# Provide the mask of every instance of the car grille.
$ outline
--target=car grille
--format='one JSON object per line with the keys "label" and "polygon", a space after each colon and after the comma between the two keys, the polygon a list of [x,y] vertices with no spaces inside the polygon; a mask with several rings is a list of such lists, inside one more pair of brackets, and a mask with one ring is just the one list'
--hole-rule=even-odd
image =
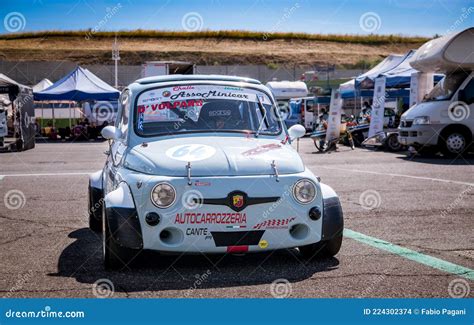
{"label": "car grille", "polygon": [[407,131],[400,131],[399,134],[401,137],[416,137],[418,136],[418,132],[416,131],[409,132]]}

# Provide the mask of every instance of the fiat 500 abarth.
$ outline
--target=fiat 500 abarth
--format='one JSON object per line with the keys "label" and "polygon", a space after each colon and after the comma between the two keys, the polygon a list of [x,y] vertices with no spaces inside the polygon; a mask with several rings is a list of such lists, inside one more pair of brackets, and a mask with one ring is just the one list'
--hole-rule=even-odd
{"label": "fiat 500 abarth", "polygon": [[176,75],[141,79],[133,83],[122,92],[116,124],[103,129],[102,134],[110,143],[105,168],[91,175],[89,185],[89,219],[91,230],[103,232],[103,254],[106,268],[121,268],[133,260],[142,249],[170,253],[245,253],[297,247],[304,256],[333,256],[339,251],[342,242],[343,216],[339,200],[335,192],[306,168],[291,142],[305,134],[304,126],[296,125],[287,130],[279,117],[276,103],[269,89],[256,80],[224,76]]}

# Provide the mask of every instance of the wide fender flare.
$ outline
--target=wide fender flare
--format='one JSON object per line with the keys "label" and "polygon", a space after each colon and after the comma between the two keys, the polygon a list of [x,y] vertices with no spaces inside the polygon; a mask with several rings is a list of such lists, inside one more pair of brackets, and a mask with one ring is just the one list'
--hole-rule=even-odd
{"label": "wide fender flare", "polygon": [[89,186],[88,190],[89,200],[89,214],[95,218],[96,220],[100,220],[102,216],[103,196],[103,187],[102,174],[102,170],[98,170],[100,171],[95,172],[89,176]]}
{"label": "wide fender flare", "polygon": [[120,182],[116,189],[108,193],[105,197],[105,204],[108,209],[113,207],[120,208],[131,208],[135,209],[135,205],[132,194],[129,187],[125,182]]}
{"label": "wide fender flare", "polygon": [[140,222],[131,191],[129,187],[125,182],[120,182],[116,189],[108,193],[105,197],[105,221],[110,232],[113,238],[119,246],[135,249],[139,249],[143,248],[143,240]]}
{"label": "wide fender flare", "polygon": [[104,172],[101,170],[99,170],[89,175],[89,186],[92,188],[103,190],[102,173]]}
{"label": "wide fender flare", "polygon": [[321,240],[327,241],[337,236],[342,234],[344,226],[343,216],[343,212],[341,204],[338,196],[334,190],[329,186],[323,183],[320,183],[323,201],[323,218],[322,225]]}

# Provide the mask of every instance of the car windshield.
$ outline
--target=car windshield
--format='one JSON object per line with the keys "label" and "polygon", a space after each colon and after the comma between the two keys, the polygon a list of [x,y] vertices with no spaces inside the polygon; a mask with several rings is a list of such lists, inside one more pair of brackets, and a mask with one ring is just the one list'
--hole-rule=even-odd
{"label": "car windshield", "polygon": [[425,98],[423,101],[425,102],[434,101],[438,101],[449,100],[451,97],[468,75],[467,72],[462,71],[460,72],[456,72],[448,75],[438,82],[437,84]]}
{"label": "car windshield", "polygon": [[150,89],[140,94],[136,103],[135,114],[136,132],[141,136],[167,135],[190,132],[238,132],[268,134],[275,135],[281,133],[281,124],[270,98],[264,93],[255,89],[216,85],[185,85]]}

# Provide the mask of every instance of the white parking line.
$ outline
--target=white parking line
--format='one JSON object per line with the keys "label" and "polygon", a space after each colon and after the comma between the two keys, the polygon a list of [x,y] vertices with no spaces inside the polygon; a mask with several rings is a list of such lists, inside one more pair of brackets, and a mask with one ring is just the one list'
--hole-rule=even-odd
{"label": "white parking line", "polygon": [[8,174],[0,175],[0,180],[4,178],[5,177],[33,177],[52,176],[66,176],[89,175],[93,173],[93,171],[89,171],[91,172],[75,172],[55,173],[42,173],[22,174]]}
{"label": "white parking line", "polygon": [[321,166],[316,167],[319,168],[323,168],[332,170],[347,171],[345,172],[363,173],[370,174],[387,176],[396,177],[400,177],[416,179],[423,180],[434,181],[446,183],[457,184],[461,185],[474,186],[474,183],[473,183],[443,179],[427,177],[420,176],[416,176],[400,174],[387,173],[370,171],[348,169],[335,167]]}

